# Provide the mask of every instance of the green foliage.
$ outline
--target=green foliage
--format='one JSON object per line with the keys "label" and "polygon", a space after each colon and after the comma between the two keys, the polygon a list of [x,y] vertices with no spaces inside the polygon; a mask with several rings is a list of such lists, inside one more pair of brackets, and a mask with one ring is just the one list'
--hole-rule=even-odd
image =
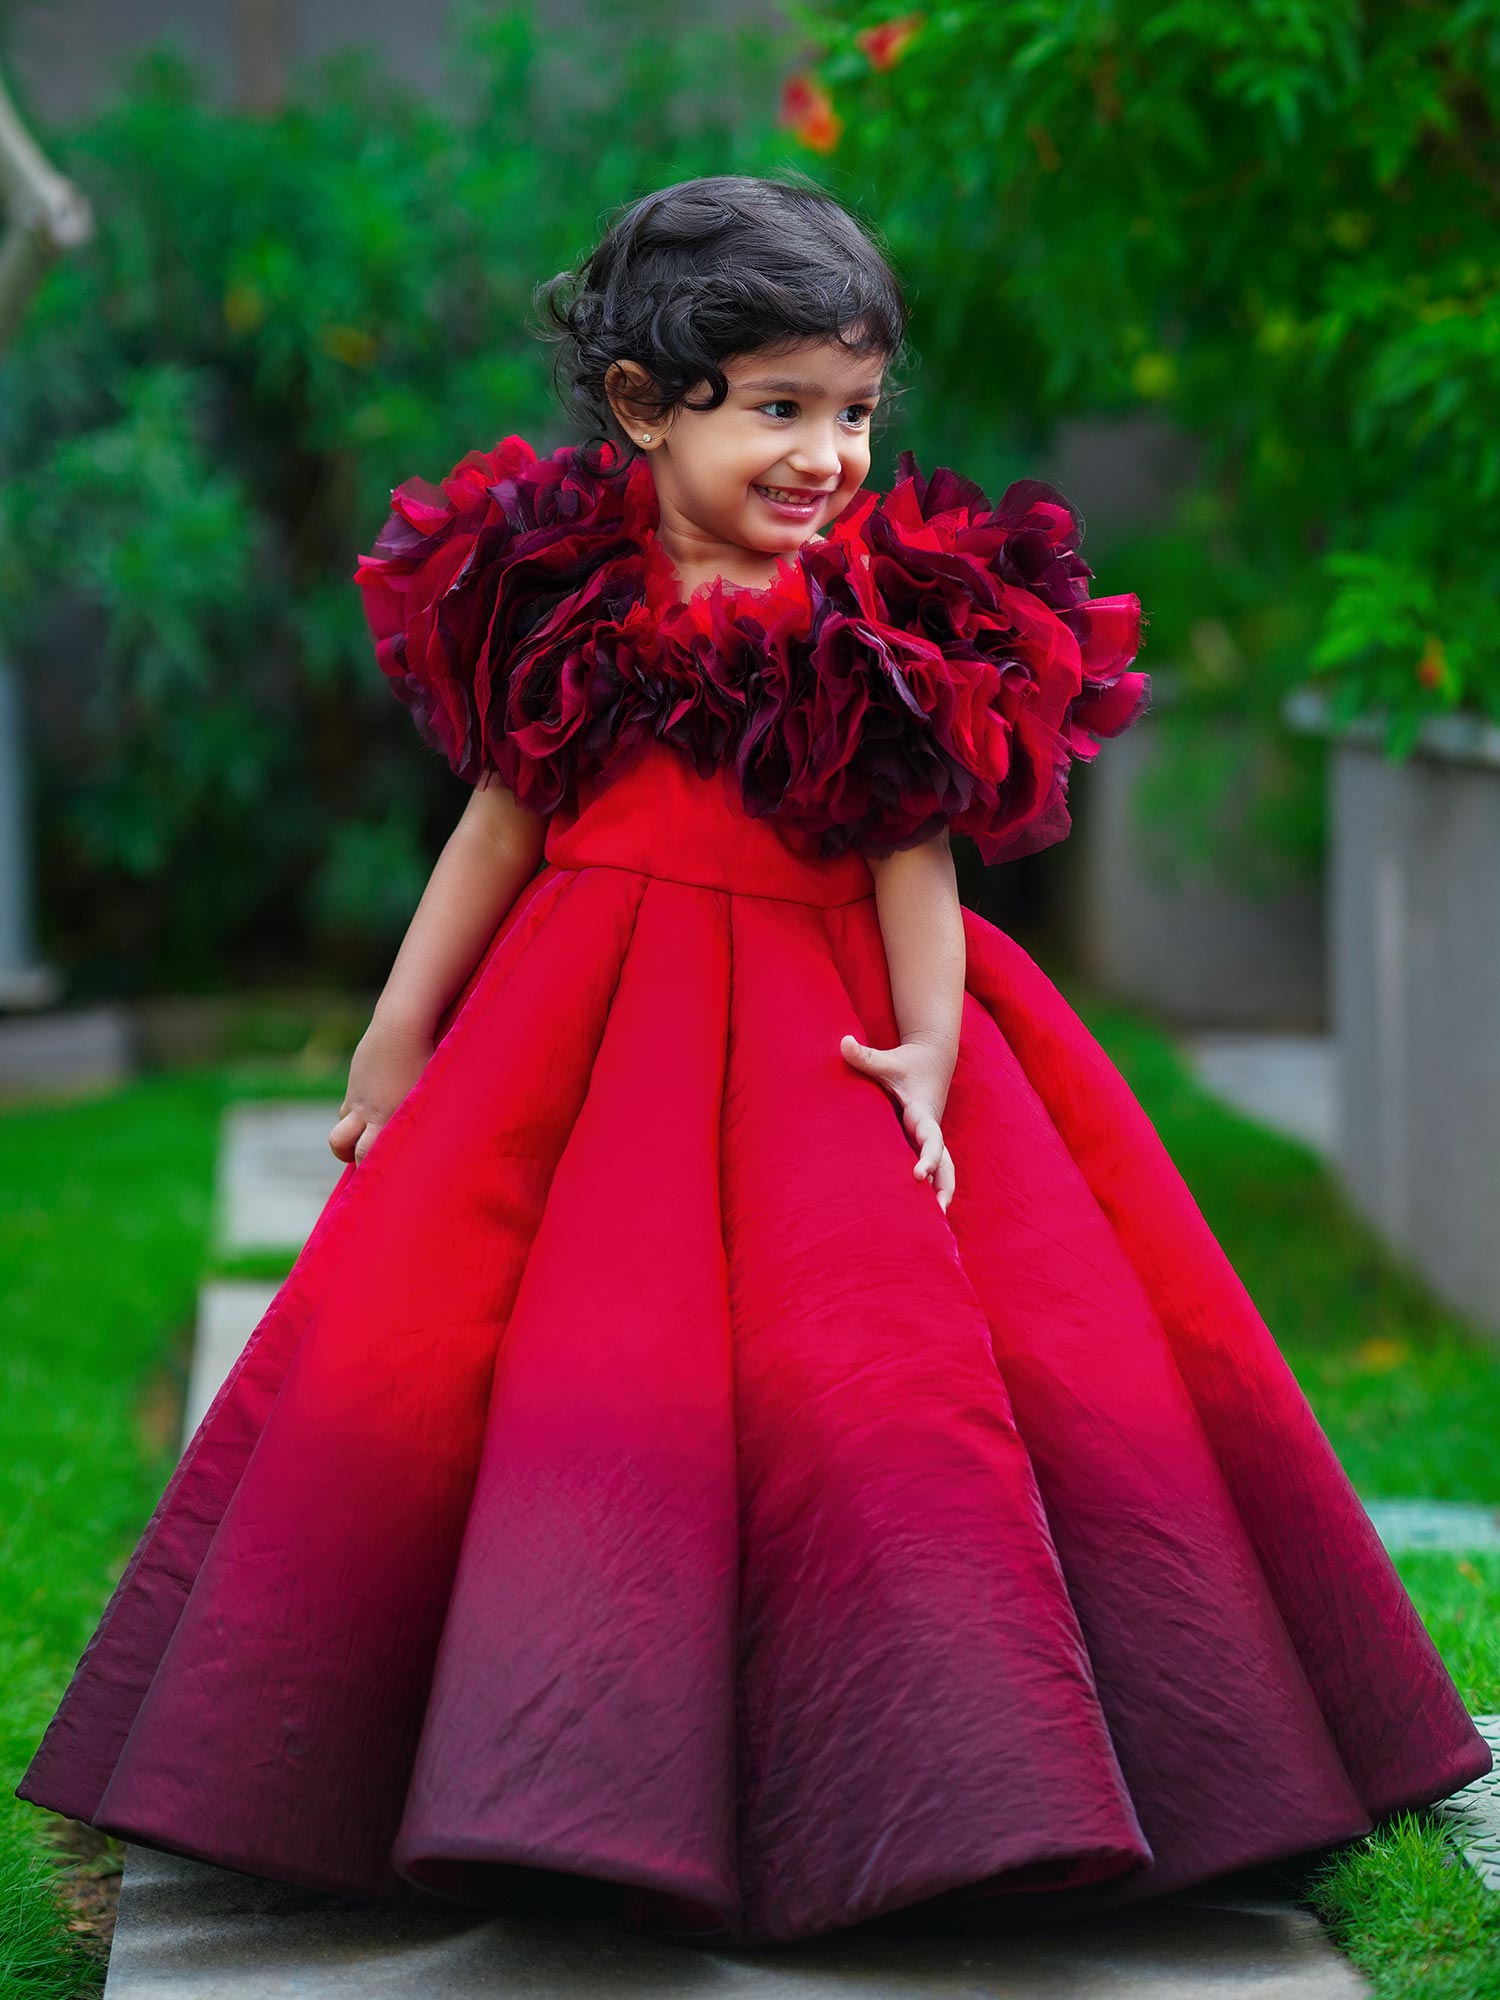
{"label": "green foliage", "polygon": [[[685,24],[673,0],[645,0],[624,18],[600,9],[587,65],[529,4],[461,16],[444,96],[430,101],[353,51],[307,72],[274,118],[223,113],[182,59],[161,48],[139,63],[122,97],[85,126],[40,135],[95,207],[97,239],[53,269],[0,373],[0,637],[25,680],[35,750],[48,952],[70,968],[74,994],[278,976],[377,978],[464,795],[380,683],[350,577],[400,478],[440,475],[463,450],[518,429],[545,450],[566,436],[530,322],[533,286],[587,250],[608,210],[646,188],[701,171],[812,169],[881,228],[914,296],[916,367],[900,440],[995,487],[1024,472],[1059,419],[1154,410],[1198,443],[1202,469],[1177,516],[1091,557],[1102,589],[1137,588],[1152,617],[1145,665],[1182,683],[1147,814],[1170,812],[1185,867],[1217,862],[1251,887],[1317,856],[1317,758],[1286,747],[1279,702],[1310,671],[1334,691],[1333,715],[1385,714],[1393,748],[1409,746],[1423,716],[1461,705],[1500,718],[1500,667],[1479,615],[1500,582],[1500,317],[1495,256],[1500,0],[1257,0],[1235,9],[1207,0],[955,0],[927,11],[889,69],[856,39],[894,7],[824,0],[787,10],[823,50],[819,72],[844,123],[830,152],[805,150],[766,117],[789,47],[775,35]],[[1237,824],[1218,823],[1229,719],[1249,721],[1253,794]]]}
{"label": "green foliage", "polygon": [[81,128],[42,133],[50,157],[89,194],[97,237],[50,272],[14,347],[0,359],[0,635],[25,684],[35,752],[48,952],[71,969],[73,992],[221,985],[231,978],[378,979],[466,792],[424,746],[377,670],[351,575],[384,520],[391,486],[413,474],[438,479],[463,452],[518,430],[545,451],[569,435],[548,384],[550,352],[531,331],[533,287],[589,250],[607,211],[651,186],[707,171],[764,171],[741,90],[771,101],[779,59],[762,33],[681,26],[668,0],[649,0],[626,22],[599,26],[598,65],[578,65],[529,5],[461,17],[442,100],[429,100],[352,50],[302,75],[286,108],[271,118],[221,111],[183,58],[162,46],[139,61],[121,98]]}
{"label": "green foliage", "polygon": [[[1319,875],[1325,842],[1325,741],[1288,732],[1279,709],[1287,687],[1302,676],[1311,566],[1290,560],[1258,569],[1238,556],[1228,538],[1229,524],[1217,493],[1202,488],[1186,497],[1171,535],[1142,533],[1113,545],[1102,589],[1126,579],[1152,613],[1150,654],[1141,662],[1153,672],[1152,753],[1134,783],[1131,802],[1147,864],[1162,883],[1232,883],[1238,896],[1267,897]],[[1162,661],[1155,641],[1162,631],[1175,633],[1174,650]]]}
{"label": "green foliage", "polygon": [[[1203,445],[1202,486],[1240,565],[1284,616],[1287,628],[1265,652],[1248,607],[1239,607],[1245,707],[1314,673],[1335,689],[1335,713],[1387,715],[1393,749],[1409,746],[1420,718],[1461,704],[1500,719],[1500,660],[1480,611],[1500,591],[1500,146],[1500,0],[1429,6],[1414,0],[1093,1],[951,0],[929,9],[891,67],[876,67],[859,35],[899,10],[834,2],[794,10],[823,51],[817,72],[844,126],[823,164],[827,179],[859,187],[917,285],[924,366],[958,433],[988,418],[992,436],[1076,412],[1153,406]],[[1205,597],[1170,590],[1153,604],[1153,654],[1191,665],[1194,619],[1218,615]]]}

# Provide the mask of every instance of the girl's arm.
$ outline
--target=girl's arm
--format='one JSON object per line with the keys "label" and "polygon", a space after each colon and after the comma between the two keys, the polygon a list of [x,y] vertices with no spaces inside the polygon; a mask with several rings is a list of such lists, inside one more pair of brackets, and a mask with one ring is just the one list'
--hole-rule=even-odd
{"label": "girl's arm", "polygon": [[406,932],[368,1026],[353,1055],[348,1086],[328,1142],[336,1157],[348,1163],[361,1161],[383,1125],[420,1074],[432,1052],[438,1022],[519,893],[534,874],[543,849],[546,819],[520,805],[508,788],[487,772],[475,789],[439,857]]}
{"label": "girl's arm", "polygon": [[881,857],[866,855],[875,883],[877,911],[886,952],[894,1010],[901,1039],[894,1050],[870,1049],[848,1034],[840,1045],[846,1059],[890,1090],[901,1106],[904,1127],[919,1151],[914,1176],[931,1181],[945,1212],[956,1184],[953,1163],[943,1142],[940,1123],[957,1057],[966,966],[966,946],[949,835],[946,828],[925,843]]}
{"label": "girl's arm", "polygon": [[489,772],[478,783],[440,854],[399,949],[373,1014],[375,1019],[431,1034],[526,881],[534,874],[544,846],[546,819],[519,805],[512,792]]}

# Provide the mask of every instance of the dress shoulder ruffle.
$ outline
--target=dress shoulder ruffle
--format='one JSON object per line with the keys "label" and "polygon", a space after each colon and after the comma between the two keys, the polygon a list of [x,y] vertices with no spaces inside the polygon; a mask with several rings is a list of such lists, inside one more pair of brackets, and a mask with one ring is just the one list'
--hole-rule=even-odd
{"label": "dress shoulder ruffle", "polygon": [[1069,770],[1146,712],[1150,678],[1129,668],[1141,645],[1143,614],[1136,594],[1089,598],[1079,516],[1058,490],[1034,478],[1013,482],[994,506],[977,485],[944,467],[925,478],[907,451],[889,493],[862,492],[822,540],[803,545],[762,588],[705,583],[686,600],[658,538],[654,482],[644,457],[623,466],[606,445],[599,473],[570,445],[543,457],[514,434],[488,452],[470,451],[438,486],[414,477],[393,490],[389,520],[355,572],[380,666],[426,739],[468,783],[491,770],[531,809],[548,814],[573,796],[576,784],[653,739],[675,747],[703,774],[732,765],[748,812],[812,832],[830,857],[856,843],[874,854],[912,845],[945,827],[973,837],[987,863],[1021,857],[1067,836]]}

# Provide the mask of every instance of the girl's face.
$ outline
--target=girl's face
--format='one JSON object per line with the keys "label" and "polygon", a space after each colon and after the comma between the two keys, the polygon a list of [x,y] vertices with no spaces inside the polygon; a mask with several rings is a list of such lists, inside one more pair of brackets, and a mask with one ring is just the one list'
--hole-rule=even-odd
{"label": "girl's face", "polygon": [[[722,363],[729,385],[727,399],[714,410],[696,411],[679,404],[660,424],[630,404],[630,390],[645,383],[645,372],[631,360],[616,364],[623,380],[610,399],[624,427],[650,457],[660,511],[659,538],[689,587],[702,575],[724,574],[730,582],[757,583],[768,580],[777,560],[792,553],[839,517],[863,485],[870,466],[870,421],[881,391],[882,361],[852,354],[834,341],[813,340],[774,352],[763,350]],[[701,399],[708,385],[700,382],[689,394]]]}

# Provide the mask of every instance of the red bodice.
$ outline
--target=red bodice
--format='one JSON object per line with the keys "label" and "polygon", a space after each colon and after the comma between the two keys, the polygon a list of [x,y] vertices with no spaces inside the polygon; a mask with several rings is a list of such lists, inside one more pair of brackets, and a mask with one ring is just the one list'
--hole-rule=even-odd
{"label": "red bodice", "polygon": [[854,848],[834,857],[819,857],[814,838],[746,814],[731,769],[700,777],[679,755],[653,743],[626,768],[583,781],[575,800],[560,808],[547,823],[545,861],[553,868],[616,867],[710,889],[825,907],[845,905],[873,895],[873,877],[866,858]]}

